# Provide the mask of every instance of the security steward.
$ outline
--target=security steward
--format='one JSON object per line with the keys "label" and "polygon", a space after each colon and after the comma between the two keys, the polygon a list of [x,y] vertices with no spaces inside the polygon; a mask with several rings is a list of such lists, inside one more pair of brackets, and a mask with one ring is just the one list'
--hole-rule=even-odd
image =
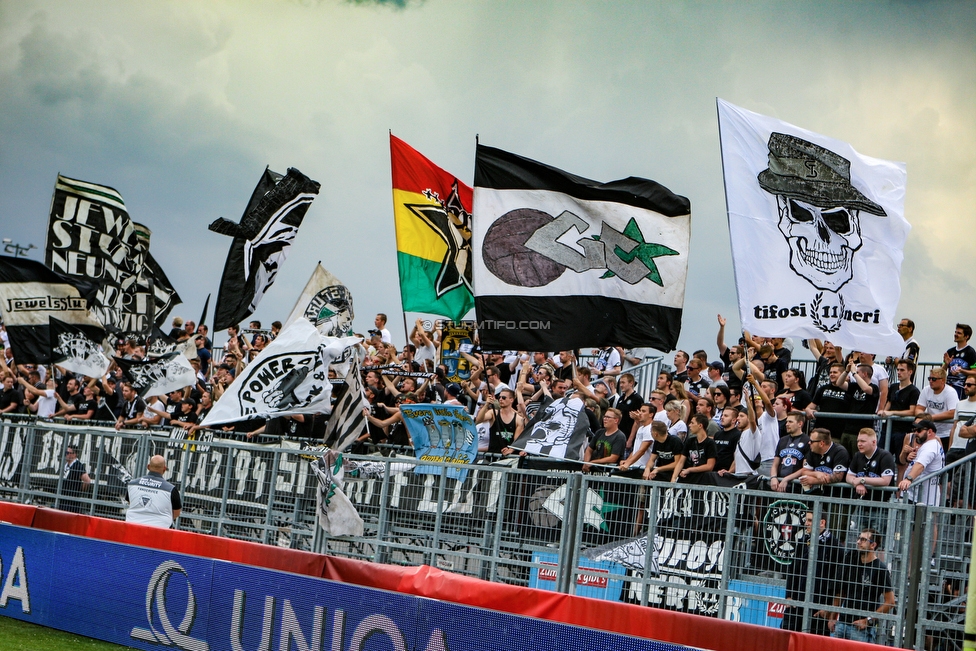
{"label": "security steward", "polygon": [[126,514],[126,521],[135,523],[163,528],[170,528],[179,516],[182,508],[182,504],[178,488],[161,476],[167,471],[165,460],[161,455],[156,455],[151,458],[147,467],[148,474],[130,481],[127,486],[127,500],[129,504]]}

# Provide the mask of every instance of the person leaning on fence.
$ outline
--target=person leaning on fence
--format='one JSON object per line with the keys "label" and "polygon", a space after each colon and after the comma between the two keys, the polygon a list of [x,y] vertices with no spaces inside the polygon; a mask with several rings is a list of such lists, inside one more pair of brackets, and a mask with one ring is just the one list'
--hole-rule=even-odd
{"label": "person leaning on fence", "polygon": [[804,462],[803,471],[799,479],[806,492],[825,492],[825,487],[845,480],[850,458],[847,450],[833,440],[830,431],[825,428],[815,428],[810,434],[810,449],[805,458]]}
{"label": "person leaning on fence", "polygon": [[[834,588],[834,575],[843,555],[843,549],[839,541],[828,528],[826,518],[822,512],[816,532],[813,528],[814,516],[812,510],[805,513],[805,535],[798,541],[793,562],[786,568],[786,598],[791,602],[800,602],[808,599],[806,592],[808,569],[812,548],[811,544],[814,534],[818,538],[813,584],[809,599],[812,603],[822,607],[833,604]],[[788,631],[803,632],[803,607],[787,602],[781,627]],[[810,617],[808,633],[826,636],[830,634],[825,611],[819,610]]]}
{"label": "person leaning on fence", "polygon": [[128,483],[125,497],[129,504],[126,514],[126,522],[164,528],[170,528],[181,513],[182,503],[178,487],[163,478],[163,474],[167,471],[165,459],[160,455],[153,455],[147,466],[148,473],[141,477],[133,479]]}
{"label": "person leaning on fence", "polygon": [[122,392],[122,411],[115,424],[115,429],[118,430],[129,427],[136,427],[142,421],[143,415],[146,409],[146,403],[138,394],[129,382],[121,382]]}
{"label": "person leaning on fence", "polygon": [[654,422],[654,407],[649,403],[643,403],[637,413],[636,418],[637,430],[635,435],[634,448],[630,456],[619,464],[618,474],[640,480],[651,456],[651,446],[653,442],[653,435],[652,422]]}
{"label": "person leaning on fence", "polygon": [[[927,480],[923,479],[942,470],[945,465],[945,453],[938,437],[935,423],[927,418],[916,420],[911,439],[907,437],[901,454],[901,461],[908,466],[904,479],[897,486],[905,494],[907,501],[932,506],[941,506],[942,502],[941,490],[938,479]],[[909,486],[917,480],[921,480],[918,485],[909,490]]]}
{"label": "person leaning on fence", "polygon": [[875,501],[885,501],[886,493],[876,489],[892,486],[897,471],[895,460],[891,453],[877,446],[877,434],[873,428],[861,428],[857,436],[856,443],[858,451],[853,457],[846,475],[846,482],[853,487],[858,498],[865,498]]}
{"label": "person leaning on fence", "polygon": [[771,473],[770,488],[777,492],[800,492],[800,487],[792,483],[803,474],[803,466],[805,458],[810,449],[810,439],[804,431],[806,417],[803,411],[793,411],[786,416],[786,435],[780,438],[773,461]]}
{"label": "person leaning on fence", "polygon": [[859,611],[859,614],[840,613],[821,611],[828,619],[828,627],[832,630],[831,637],[873,643],[877,642],[878,622],[874,614],[886,614],[894,607],[895,601],[889,569],[877,558],[876,551],[882,544],[882,535],[874,529],[866,528],[858,536],[856,549],[848,552],[845,561],[837,571],[833,606]]}
{"label": "person leaning on fence", "polygon": [[[593,471],[610,472],[609,466],[616,464],[623,455],[625,450],[626,438],[618,426],[621,419],[621,412],[615,408],[608,408],[602,416],[603,428],[597,430],[593,438],[584,453],[584,459],[587,463],[582,466],[583,472]],[[607,467],[595,467],[590,464],[600,464]]]}
{"label": "person leaning on fence", "polygon": [[[670,434],[666,426],[659,421],[652,421],[651,426],[653,441],[650,458],[643,474],[644,480],[655,480],[665,482],[673,482],[676,477],[674,473],[684,449],[684,445],[678,437]],[[692,422],[700,426],[702,422],[701,414],[697,414],[692,417]]]}
{"label": "person leaning on fence", "polygon": [[696,413],[692,418],[692,426],[684,444],[684,449],[673,472],[673,481],[685,483],[709,483],[707,479],[715,469],[717,457],[717,450],[715,442],[707,436],[707,419]]}

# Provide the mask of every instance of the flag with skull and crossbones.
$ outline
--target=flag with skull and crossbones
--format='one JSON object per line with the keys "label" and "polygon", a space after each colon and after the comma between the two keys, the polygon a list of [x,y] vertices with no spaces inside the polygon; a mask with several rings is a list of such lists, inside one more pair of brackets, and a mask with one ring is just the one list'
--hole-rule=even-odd
{"label": "flag with skull and crossbones", "polygon": [[892,325],[900,296],[899,278],[903,247],[910,227],[904,218],[905,165],[863,156],[847,143],[826,137],[769,117],[753,113],[719,100],[719,118],[733,260],[742,328],[763,336],[829,339],[839,346],[883,355],[900,353],[904,344]]}

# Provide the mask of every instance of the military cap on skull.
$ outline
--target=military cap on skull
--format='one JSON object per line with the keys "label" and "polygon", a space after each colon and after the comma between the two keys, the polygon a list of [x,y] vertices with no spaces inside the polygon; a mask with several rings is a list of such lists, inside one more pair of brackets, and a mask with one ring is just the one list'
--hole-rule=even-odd
{"label": "military cap on skull", "polygon": [[879,216],[887,216],[883,207],[869,199],[851,184],[850,161],[835,153],[820,146],[797,137],[779,133],[772,133],[768,142],[768,168],[757,176],[761,187],[769,193],[800,199],[816,206],[827,207],[841,206],[858,209]]}

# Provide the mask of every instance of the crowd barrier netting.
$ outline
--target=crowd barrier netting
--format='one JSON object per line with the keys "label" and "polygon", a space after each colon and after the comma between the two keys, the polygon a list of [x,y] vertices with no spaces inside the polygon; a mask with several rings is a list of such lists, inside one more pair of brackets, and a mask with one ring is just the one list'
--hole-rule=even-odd
{"label": "crowd barrier netting", "polygon": [[[268,446],[222,440],[212,431],[194,441],[169,431],[141,432],[34,422],[3,421],[0,427],[0,498],[13,502],[64,508],[103,518],[124,519],[122,492],[126,478],[143,474],[149,455],[162,454],[167,460],[170,480],[179,485],[185,502],[179,529],[218,537],[407,567],[425,566],[493,582],[779,628],[788,612],[803,631],[815,628],[823,600],[815,591],[819,543],[811,543],[802,594],[787,600],[787,583],[796,580],[797,554],[806,553],[797,540],[807,510],[824,519],[843,550],[853,550],[858,531],[868,524],[882,532],[882,560],[890,571],[896,606],[888,615],[876,615],[879,641],[889,645],[923,648],[927,638],[951,648],[961,638],[974,510],[965,498],[954,508],[932,508],[902,503],[858,500],[842,486],[829,496],[639,481],[574,472],[576,467],[550,462],[520,469],[508,463],[474,464],[458,480],[449,478],[446,465],[434,474],[416,474],[416,459],[400,456],[349,457],[355,463],[342,488],[365,522],[363,536],[329,537],[317,526],[315,516],[316,480],[297,442]],[[64,445],[76,444],[93,480],[88,494],[65,495],[61,471]],[[951,492],[951,472],[942,481]]]}

